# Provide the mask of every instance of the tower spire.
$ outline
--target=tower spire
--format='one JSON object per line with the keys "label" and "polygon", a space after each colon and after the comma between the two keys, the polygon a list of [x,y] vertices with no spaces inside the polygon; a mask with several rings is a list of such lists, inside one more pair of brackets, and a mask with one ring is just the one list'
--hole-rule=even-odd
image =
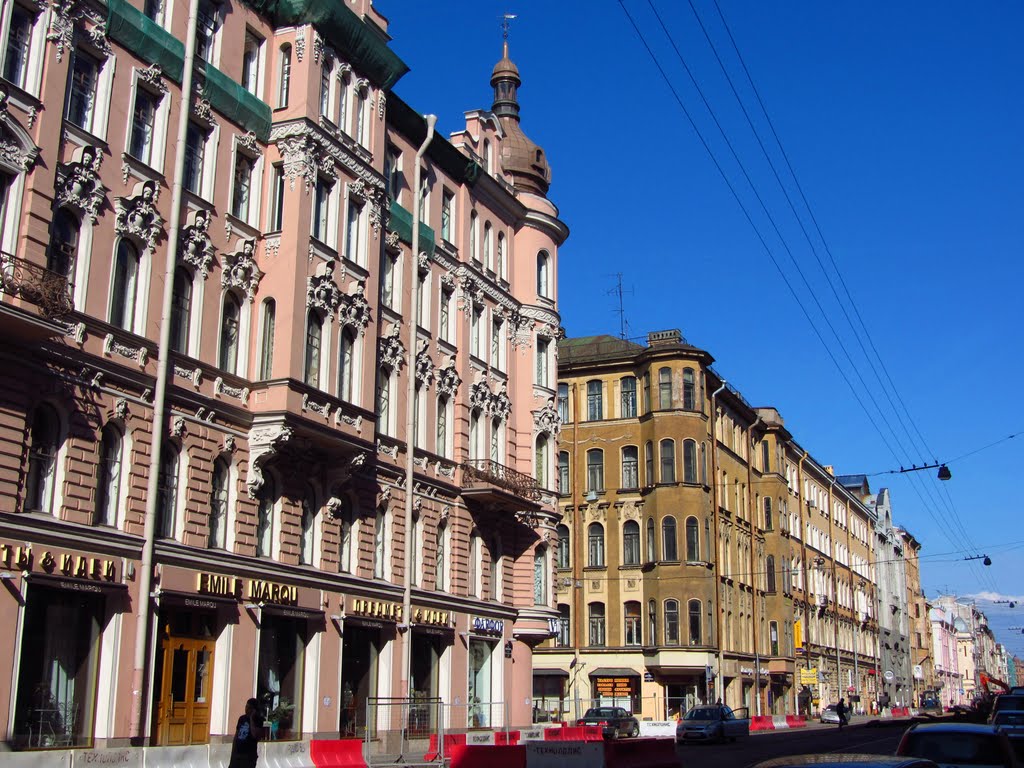
{"label": "tower spire", "polygon": [[496,64],[492,72],[491,83],[494,90],[494,101],[492,110],[496,116],[519,120],[519,105],[517,99],[517,89],[521,84],[518,69],[509,57],[509,36],[512,20],[518,17],[514,14],[506,13],[500,16],[503,42],[503,52],[501,60]]}

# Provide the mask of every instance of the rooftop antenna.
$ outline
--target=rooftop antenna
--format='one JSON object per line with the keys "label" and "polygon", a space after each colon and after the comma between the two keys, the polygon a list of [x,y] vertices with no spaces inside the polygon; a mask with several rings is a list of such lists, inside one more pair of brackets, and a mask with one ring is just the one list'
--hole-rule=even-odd
{"label": "rooftop antenna", "polygon": [[505,13],[500,17],[501,21],[501,26],[503,33],[503,39],[507,45],[507,43],[511,26],[511,21],[517,18],[516,14]]}
{"label": "rooftop antenna", "polygon": [[622,284],[622,273],[615,273],[616,283],[615,287],[608,291],[608,295],[614,295],[618,300],[618,308],[612,311],[619,315],[620,323],[620,338],[625,340],[629,337],[628,330],[629,326],[624,307],[624,302],[623,297],[624,293],[633,294],[632,289],[628,290],[624,290]]}

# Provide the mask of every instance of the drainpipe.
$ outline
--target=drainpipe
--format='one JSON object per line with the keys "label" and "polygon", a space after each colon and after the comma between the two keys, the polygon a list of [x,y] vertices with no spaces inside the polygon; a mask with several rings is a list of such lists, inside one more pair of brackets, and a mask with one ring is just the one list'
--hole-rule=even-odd
{"label": "drainpipe", "polygon": [[[419,252],[421,161],[434,136],[437,117],[433,115],[426,115],[426,137],[416,153],[414,169],[411,246],[411,270],[410,331],[408,347],[407,374],[406,455],[404,520],[405,544],[407,548],[412,541],[414,497],[415,442],[417,413],[416,404],[416,378],[415,374],[420,290],[418,283],[419,274],[418,259]],[[410,559],[407,551],[403,571],[403,606],[402,621],[404,628],[402,679],[402,697],[410,697],[411,645],[411,601],[412,573],[408,565]]]}
{"label": "drainpipe", "polygon": [[[711,394],[710,410],[711,442],[712,519],[714,524],[714,539],[716,543],[720,541],[718,521],[719,497],[719,484],[717,470],[718,443],[716,430],[717,414],[715,405],[718,395],[727,388],[727,380],[722,380],[720,387]],[[716,551],[715,560],[717,564],[718,581],[715,585],[716,623],[716,631],[718,671],[719,682],[717,687],[720,692],[719,698],[722,698],[723,645],[721,599],[721,559]],[[708,694],[708,704],[712,703]]]}
{"label": "drainpipe", "polygon": [[197,0],[190,0],[186,38],[176,150],[171,193],[171,209],[168,227],[168,241],[161,310],[161,319],[151,432],[152,443],[148,477],[137,607],[130,729],[130,737],[138,744],[145,738],[147,715],[147,660],[150,637],[150,605],[153,577],[153,560],[159,493],[159,474],[167,409],[166,397],[170,359],[170,340],[174,274],[177,260],[181,214],[186,141],[190,113],[197,20]]}
{"label": "drainpipe", "polygon": [[[750,572],[755,575],[755,579],[761,574],[755,567],[754,536],[755,524],[760,513],[760,509],[755,509],[751,501],[753,495],[752,460],[751,452],[754,447],[754,430],[763,419],[759,413],[754,421],[748,428],[748,442],[747,471],[748,479],[746,496],[750,513],[750,518],[752,538],[750,556]],[[755,672],[754,691],[756,716],[762,716],[761,699],[760,664],[759,643],[760,639],[759,624],[759,607],[756,598],[757,586],[755,581],[753,592],[755,596],[752,629],[753,648],[755,659]]]}
{"label": "drainpipe", "polygon": [[[803,486],[803,464],[810,452],[805,451],[797,463],[797,493],[799,513],[798,520],[801,527],[799,533],[801,545],[801,561],[803,573],[804,620],[803,637],[803,647],[806,669],[811,669],[809,636],[810,632],[809,577],[810,572],[807,563],[807,546],[805,530],[802,525],[803,521],[804,498],[802,490]],[[797,694],[797,711],[799,715],[799,699]],[[809,701],[809,710],[812,705]]]}

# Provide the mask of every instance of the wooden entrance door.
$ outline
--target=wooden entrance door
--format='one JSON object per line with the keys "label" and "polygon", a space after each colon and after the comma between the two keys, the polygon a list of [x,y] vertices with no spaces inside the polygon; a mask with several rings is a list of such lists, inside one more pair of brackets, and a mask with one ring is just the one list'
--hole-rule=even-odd
{"label": "wooden entrance door", "polygon": [[208,743],[209,738],[210,712],[210,699],[215,643],[212,638],[201,639],[172,636],[164,636],[161,641],[163,663],[160,693],[157,709],[157,744],[170,746]]}

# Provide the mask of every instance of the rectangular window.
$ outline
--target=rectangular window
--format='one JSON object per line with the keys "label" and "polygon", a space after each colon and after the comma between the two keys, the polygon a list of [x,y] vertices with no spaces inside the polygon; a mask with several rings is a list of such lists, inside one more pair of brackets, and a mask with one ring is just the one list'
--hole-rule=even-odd
{"label": "rectangular window", "polygon": [[351,262],[363,264],[361,242],[362,244],[361,226],[363,211],[363,206],[355,200],[349,199],[346,221],[346,234],[345,255]]}
{"label": "rectangular window", "polygon": [[678,603],[674,600],[668,600],[665,605],[665,639],[666,645],[679,645],[679,608]]}
{"label": "rectangular window", "polygon": [[454,194],[445,189],[442,195],[441,224],[441,236],[444,241],[451,242],[454,222]]}
{"label": "rectangular window", "polygon": [[779,656],[778,622],[773,621],[769,622],[770,644],[770,652],[772,656]]}
{"label": "rectangular window", "polygon": [[159,0],[144,0],[144,14],[149,18],[159,24],[162,24],[163,8],[164,3]]}
{"label": "rectangular window", "polygon": [[439,338],[445,341],[451,341],[450,321],[451,305],[453,294],[452,290],[448,288],[442,288],[440,296],[439,319],[439,326],[438,330]]}
{"label": "rectangular window", "polygon": [[603,453],[599,450],[589,450],[587,454],[588,486],[588,491],[604,492],[603,457]]}
{"label": "rectangular window", "polygon": [[620,416],[623,418],[635,418],[637,415],[637,406],[636,377],[629,376],[622,379],[621,384]]}
{"label": "rectangular window", "polygon": [[559,419],[562,425],[568,424],[569,420],[569,410],[568,406],[569,400],[568,385],[564,383],[559,383],[557,389],[557,403]]}
{"label": "rectangular window", "polygon": [[13,4],[11,12],[7,42],[7,47],[4,61],[3,78],[21,88],[25,89],[33,30],[36,16],[18,4]]}
{"label": "rectangular window", "polygon": [[306,642],[307,624],[306,620],[275,615],[265,612],[260,623],[256,689],[257,700],[265,707],[267,712],[280,712],[275,738],[280,739],[298,738],[298,730],[302,722],[301,711],[303,698],[304,654]]}
{"label": "rectangular window", "polygon": [[241,84],[252,94],[259,96],[259,85],[263,40],[251,31],[247,31],[244,45]]}
{"label": "rectangular window", "polygon": [[73,124],[92,133],[96,99],[96,92],[100,69],[100,63],[98,59],[80,49],[75,49],[73,57],[70,92],[68,97],[66,119]]}
{"label": "rectangular window", "polygon": [[635,602],[631,602],[626,604],[624,612],[624,641],[626,646],[642,646],[640,603]]}
{"label": "rectangular window", "polygon": [[232,193],[232,213],[235,217],[244,221],[248,221],[250,210],[250,199],[255,161],[243,153],[236,153]]}
{"label": "rectangular window", "polygon": [[600,647],[605,645],[605,616],[604,605],[599,603],[590,604],[589,627],[589,645]]}
{"label": "rectangular window", "polygon": [[216,35],[218,24],[218,9],[211,0],[199,0],[197,16],[195,51],[195,57],[212,64],[216,64],[213,60]]}
{"label": "rectangular window", "polygon": [[543,386],[548,386],[549,366],[548,362],[549,352],[549,340],[538,338],[536,350],[536,384]]}
{"label": "rectangular window", "polygon": [[332,79],[332,71],[333,63],[331,59],[324,57],[322,64],[320,73],[319,96],[319,113],[321,117],[331,119],[330,102]]}
{"label": "rectangular window", "polygon": [[471,315],[471,320],[470,353],[475,356],[480,357],[480,340],[483,310],[482,308],[474,306]]}
{"label": "rectangular window", "polygon": [[208,138],[208,133],[202,128],[194,123],[190,122],[187,129],[186,140],[184,178],[183,182],[186,189],[193,194],[202,195],[203,191],[204,167],[206,145]]}
{"label": "rectangular window", "polygon": [[635,489],[639,487],[638,461],[638,449],[634,446],[629,446],[622,449],[622,487],[626,489]]}
{"label": "rectangular window", "polygon": [[269,231],[279,232],[283,227],[283,217],[285,186],[285,181],[283,165],[278,164],[273,166],[272,174],[271,191]]}
{"label": "rectangular window", "polygon": [[381,300],[383,305],[395,310],[395,275],[397,266],[395,257],[388,253],[384,253],[383,258],[383,267],[381,279]]}
{"label": "rectangular window", "polygon": [[389,199],[398,201],[402,185],[401,166],[401,155],[399,151],[392,146],[387,146],[385,153],[384,175],[387,186],[387,191]]}
{"label": "rectangular window", "polygon": [[312,237],[324,243],[327,243],[328,233],[330,186],[324,179],[318,178],[316,184],[313,209],[312,213],[311,232]]}
{"label": "rectangular window", "polygon": [[588,421],[596,421],[603,419],[603,402],[602,383],[599,381],[590,381],[587,385],[588,409]]}
{"label": "rectangular window", "polygon": [[491,344],[491,364],[499,369],[503,369],[502,350],[503,322],[499,319],[494,319],[492,323]]}
{"label": "rectangular window", "polygon": [[[570,479],[569,456],[568,452],[563,451],[559,453],[558,460],[559,485],[558,486],[559,493],[564,496],[570,494]],[[566,553],[569,551],[566,549]]]}
{"label": "rectangular window", "polygon": [[129,148],[131,156],[151,166],[155,120],[159,98],[142,87],[137,86],[136,89]]}

